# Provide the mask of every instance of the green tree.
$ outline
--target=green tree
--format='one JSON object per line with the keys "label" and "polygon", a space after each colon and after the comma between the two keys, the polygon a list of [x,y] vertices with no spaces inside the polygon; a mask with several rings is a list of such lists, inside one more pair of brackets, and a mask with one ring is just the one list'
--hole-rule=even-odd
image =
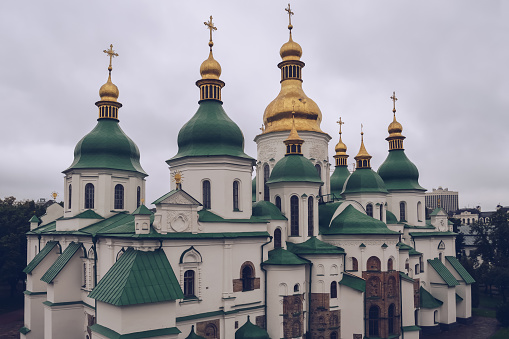
{"label": "green tree", "polygon": [[20,281],[24,281],[25,277],[22,271],[26,265],[27,261],[27,251],[26,232],[29,231],[29,220],[34,214],[40,216],[44,213],[44,207],[35,205],[34,201],[16,201],[16,198],[11,196],[4,199],[0,199],[0,284],[9,284],[12,296],[16,293],[16,287]]}

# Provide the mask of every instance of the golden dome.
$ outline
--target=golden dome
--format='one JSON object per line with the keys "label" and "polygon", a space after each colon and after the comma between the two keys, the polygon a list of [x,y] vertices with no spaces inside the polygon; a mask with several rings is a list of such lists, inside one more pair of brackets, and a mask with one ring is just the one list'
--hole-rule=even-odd
{"label": "golden dome", "polygon": [[336,156],[337,155],[342,155],[346,154],[347,149],[346,145],[342,142],[341,135],[339,141],[335,147]]}
{"label": "golden dome", "polygon": [[293,41],[291,34],[290,35],[289,41],[282,45],[280,49],[280,55],[283,61],[294,60],[300,60],[300,59],[302,55],[302,50],[301,46],[297,43]]}
{"label": "golden dome", "polygon": [[209,57],[201,64],[200,69],[200,73],[202,77],[202,79],[219,79],[219,78],[221,74],[221,67],[219,63],[213,58],[212,50],[210,50]]}
{"label": "golden dome", "polygon": [[401,133],[403,129],[402,125],[396,120],[395,113],[394,115],[393,121],[388,127],[388,131],[390,135],[396,134],[401,135]]}
{"label": "golden dome", "polygon": [[101,87],[99,91],[99,96],[100,94],[101,101],[110,101],[117,102],[118,96],[119,96],[119,92],[118,87],[114,84],[112,83],[111,78],[111,71],[110,73],[107,82],[103,85]]}

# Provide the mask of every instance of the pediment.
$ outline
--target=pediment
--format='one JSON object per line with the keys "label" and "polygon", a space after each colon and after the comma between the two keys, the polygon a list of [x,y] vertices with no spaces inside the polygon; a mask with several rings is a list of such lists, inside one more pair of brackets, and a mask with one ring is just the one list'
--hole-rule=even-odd
{"label": "pediment", "polygon": [[161,204],[180,205],[184,205],[201,206],[201,203],[195,199],[190,195],[186,192],[182,190],[175,190],[170,192],[156,201],[155,203],[156,205]]}

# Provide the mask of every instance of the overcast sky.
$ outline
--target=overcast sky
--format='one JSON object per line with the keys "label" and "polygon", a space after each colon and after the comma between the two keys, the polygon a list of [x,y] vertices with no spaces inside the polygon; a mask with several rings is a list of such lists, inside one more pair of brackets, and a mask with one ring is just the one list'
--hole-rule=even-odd
{"label": "overcast sky", "polygon": [[[244,132],[246,153],[256,158],[256,145],[252,140],[260,131],[264,109],[280,92],[279,49],[288,39],[286,1],[50,1],[0,1],[0,197],[13,195],[20,199],[49,198],[52,191],[58,192],[63,200],[63,171],[71,164],[76,143],[95,126],[98,112],[94,103],[99,100],[98,90],[107,79],[108,57],[102,52],[112,44],[119,57],[114,59],[112,79],[119,89],[122,108],[119,113],[121,127],[137,144],[141,153],[141,163],[147,174],[147,202],[151,202],[169,190],[170,175],[165,161],[176,154],[178,132],[197,110],[199,66],[208,56],[208,31],[203,23],[211,14],[218,30],[214,35],[214,55],[222,68],[224,109]],[[509,205],[509,66],[509,6],[500,1],[457,0],[417,1],[310,1],[292,1],[293,39],[303,47],[303,86],[305,93],[317,103],[323,113],[322,130],[332,136],[329,153],[331,158],[338,139],[338,116],[344,120],[343,137],[352,163],[360,144],[360,123],[364,125],[366,149],[373,156],[372,165],[375,171],[387,156],[387,127],[392,120],[391,92],[396,91],[398,120],[404,128],[406,154],[419,168],[421,185],[429,190],[442,186],[459,192],[460,207],[481,205],[484,210],[493,210],[497,204]]]}

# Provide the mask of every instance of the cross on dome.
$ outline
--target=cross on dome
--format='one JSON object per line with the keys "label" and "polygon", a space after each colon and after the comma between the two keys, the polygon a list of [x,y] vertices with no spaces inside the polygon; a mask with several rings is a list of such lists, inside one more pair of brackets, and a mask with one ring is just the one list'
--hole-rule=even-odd
{"label": "cross on dome", "polygon": [[393,112],[395,115],[396,110],[395,106],[396,102],[398,99],[395,94],[395,91],[393,91],[393,95],[389,98],[393,101]]}
{"label": "cross on dome", "polygon": [[109,56],[110,60],[108,69],[111,73],[112,67],[112,58],[114,57],[118,57],[119,55],[113,50],[113,46],[114,45],[110,44],[110,48],[111,49],[102,51],[107,54]]}
{"label": "cross on dome", "polygon": [[285,11],[289,12],[288,13],[289,18],[289,22],[288,29],[290,30],[290,34],[291,34],[291,30],[293,27],[293,25],[291,23],[291,16],[295,14],[291,11],[290,3],[289,3],[287,8],[285,8]]}
{"label": "cross on dome", "polygon": [[210,50],[212,50],[213,43],[212,36],[212,32],[217,30],[217,27],[215,27],[212,21],[213,18],[211,14],[209,21],[208,22],[204,22],[205,26],[207,26],[207,30],[208,28],[210,32],[210,34],[209,44]]}
{"label": "cross on dome", "polygon": [[342,132],[342,125],[345,124],[342,120],[341,116],[338,121],[335,123],[338,123],[340,128],[339,133],[341,136]]}

